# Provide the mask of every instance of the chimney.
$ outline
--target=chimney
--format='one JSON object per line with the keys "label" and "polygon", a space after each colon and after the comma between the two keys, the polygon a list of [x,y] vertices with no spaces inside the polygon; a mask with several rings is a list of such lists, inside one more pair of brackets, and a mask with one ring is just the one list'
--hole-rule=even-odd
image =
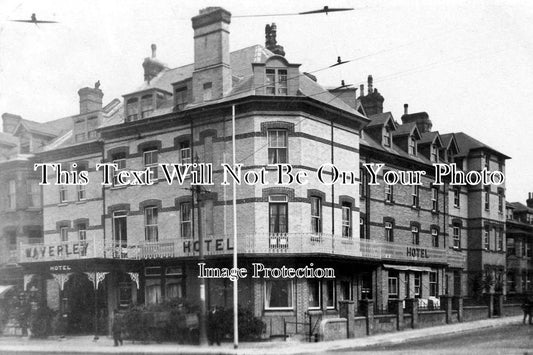
{"label": "chimney", "polygon": [[384,100],[383,96],[379,93],[377,89],[373,88],[373,78],[371,74],[368,77],[368,89],[367,87],[368,92],[366,96],[364,96],[363,85],[361,85],[361,93],[360,100],[368,117],[369,116],[383,113],[383,104]]}
{"label": "chimney", "polygon": [[82,114],[94,111],[98,111],[102,109],[102,99],[104,94],[100,89],[100,83],[101,82],[97,81],[94,88],[85,87],[79,90],[78,92],[80,99],[79,98],[80,108],[80,114]]}
{"label": "chimney", "polygon": [[276,40],[277,34],[277,27],[275,23],[273,23],[270,25],[266,24],[265,29],[265,47],[269,50],[275,54],[283,56],[285,56],[285,52],[283,46],[278,45]]}
{"label": "chimney", "polygon": [[530,192],[528,195],[528,199],[526,201],[527,207],[532,208],[533,208],[533,192]]}
{"label": "chimney", "polygon": [[408,105],[406,102],[404,105],[404,115],[407,115],[408,113]]}
{"label": "chimney", "polygon": [[13,133],[15,129],[18,125],[22,118],[21,116],[8,113],[4,113],[3,115],[2,113],[3,128],[3,132],[6,133]]}
{"label": "chimney", "polygon": [[151,53],[152,51],[151,57],[146,57],[143,62],[144,74],[144,79],[148,84],[154,78],[163,70],[166,68],[166,65],[158,60],[156,57],[157,45],[152,43],[151,48]]}
{"label": "chimney", "polygon": [[359,87],[360,93],[360,97],[363,96],[364,96],[364,84],[360,84],[360,89]]}
{"label": "chimney", "polygon": [[432,123],[430,119],[429,120],[429,115],[425,112],[420,112],[409,114],[407,110],[407,104],[404,104],[404,114],[401,118],[403,124],[414,122],[416,123],[418,130],[422,133],[431,132],[432,127]]}
{"label": "chimney", "polygon": [[199,15],[192,18],[192,26],[194,30],[194,69],[192,82],[193,98],[194,102],[200,102],[205,100],[216,99],[223,97],[223,95],[231,90],[232,82],[232,76],[230,64],[229,39],[229,25],[231,21],[231,13],[224,9],[219,7],[209,7],[199,11]]}

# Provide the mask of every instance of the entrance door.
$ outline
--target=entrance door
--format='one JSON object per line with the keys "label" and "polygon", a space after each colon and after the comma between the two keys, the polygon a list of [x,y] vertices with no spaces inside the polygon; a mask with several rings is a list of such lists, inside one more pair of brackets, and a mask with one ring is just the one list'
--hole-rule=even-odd
{"label": "entrance door", "polygon": [[113,227],[114,253],[113,257],[120,258],[127,257],[127,211],[114,211],[113,214]]}

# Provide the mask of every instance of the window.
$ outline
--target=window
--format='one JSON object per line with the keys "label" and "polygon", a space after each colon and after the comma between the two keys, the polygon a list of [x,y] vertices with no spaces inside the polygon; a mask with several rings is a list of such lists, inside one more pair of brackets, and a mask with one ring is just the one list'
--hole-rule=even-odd
{"label": "window", "polygon": [[385,127],[383,129],[383,145],[386,147],[391,147],[391,134],[389,129]]}
{"label": "window", "polygon": [[485,210],[490,210],[490,188],[491,187],[487,186],[484,191],[484,201]]}
{"label": "window", "polygon": [[68,193],[67,186],[63,185],[60,185],[59,188],[59,202],[62,203],[66,202],[68,198]]}
{"label": "window", "polygon": [[77,188],[77,200],[80,201],[85,200],[86,198],[86,185],[80,185],[82,184],[78,185],[77,184],[76,190]]}
{"label": "window", "polygon": [[319,309],[321,305],[321,284],[319,279],[308,279],[308,307],[311,309]]}
{"label": "window", "polygon": [[114,154],[112,157],[112,162],[117,165],[117,169],[113,171],[113,185],[116,186],[120,186],[117,179],[117,174],[118,176],[119,171],[124,170],[126,167],[126,153],[124,152],[119,152],[121,153]]}
{"label": "window", "polygon": [[161,287],[160,280],[153,279],[149,279],[145,281],[145,300],[146,304],[155,304],[160,303],[163,301],[161,293]]}
{"label": "window", "polygon": [[175,278],[171,278],[173,279],[167,279],[166,282],[166,294],[165,294],[167,299],[179,299],[183,298],[184,294],[183,289],[184,291],[184,284],[183,279]]}
{"label": "window", "polygon": [[484,163],[485,169],[489,170],[490,168],[490,156],[489,154],[485,154],[484,159]]}
{"label": "window", "polygon": [[77,225],[78,233],[78,240],[81,241],[86,241],[86,234],[87,226],[85,223],[81,223]]}
{"label": "window", "polygon": [[113,214],[113,239],[115,243],[119,246],[126,246],[127,240],[127,211],[114,211]]}
{"label": "window", "polygon": [[414,297],[416,298],[420,298],[421,296],[421,274],[417,272],[417,273],[414,274]]}
{"label": "window", "polygon": [[34,179],[29,179],[28,181],[27,179],[28,189],[28,195],[29,207],[41,207],[41,192],[40,188],[39,181]]}
{"label": "window", "polygon": [[503,251],[503,238],[504,240],[503,234],[503,230],[501,227],[498,231],[497,238],[497,243],[496,241],[497,246],[497,250],[499,251]]}
{"label": "window", "polygon": [[141,118],[145,118],[149,116],[154,110],[153,99],[152,95],[146,95],[141,98]]}
{"label": "window", "polygon": [[439,195],[439,191],[438,187],[433,186],[431,190],[432,192],[432,199],[431,197],[432,205],[432,210],[433,212],[437,212],[439,211],[438,200]]}
{"label": "window", "polygon": [[419,186],[417,185],[413,185],[412,194],[412,206],[414,207],[418,207],[419,205]]}
{"label": "window", "polygon": [[384,223],[385,231],[385,238],[387,242],[393,242],[393,226],[392,222],[387,221]]}
{"label": "window", "polygon": [[361,174],[359,175],[360,179],[359,192],[361,198],[365,197],[367,195],[367,191],[368,185],[367,175],[364,168],[361,167],[359,173]]}
{"label": "window", "polygon": [[185,107],[188,102],[188,95],[187,88],[185,87],[180,87],[175,90],[175,103],[177,107],[177,109],[181,110]]}
{"label": "window", "polygon": [[126,122],[134,121],[139,119],[139,114],[138,99],[136,98],[131,98],[127,100],[126,111],[127,111],[126,118]]}
{"label": "window", "polygon": [[408,153],[411,155],[416,155],[416,144],[414,136],[410,136],[408,142]]}
{"label": "window", "polygon": [[460,248],[461,244],[461,227],[457,225],[454,225],[453,228],[453,247],[456,248]]}
{"label": "window", "polygon": [[362,216],[360,218],[360,239],[367,239],[367,237],[365,227],[365,218],[366,217]]}
{"label": "window", "polygon": [[269,234],[288,233],[288,199],[286,195],[270,195],[269,198]]}
{"label": "window", "polygon": [[60,233],[61,241],[64,242],[68,242],[68,227],[60,227]]}
{"label": "window", "polygon": [[181,237],[184,238],[191,238],[192,232],[192,218],[191,203],[189,202],[184,202],[180,204],[180,217],[181,217],[180,221]]}
{"label": "window", "polygon": [[504,203],[504,199],[503,192],[500,191],[498,194],[498,211],[499,213],[503,213]]}
{"label": "window", "polygon": [[203,84],[203,101],[207,101],[212,100],[212,83],[210,82]]}
{"label": "window", "polygon": [[352,216],[351,204],[343,201],[342,206],[342,237],[349,238],[353,237],[352,236],[352,219],[351,214]]}
{"label": "window", "polygon": [[293,285],[291,280],[278,279],[280,280],[265,280],[265,309],[292,309],[293,293]]}
{"label": "window", "polygon": [[453,195],[454,207],[460,207],[460,187],[454,187],[453,190]]}
{"label": "window", "polygon": [[88,139],[92,139],[97,138],[97,135],[98,121],[97,117],[89,117],[87,120],[87,129]]}
{"label": "window", "polygon": [[266,81],[265,86],[266,94],[271,95],[288,95],[287,76],[287,70],[283,69],[277,69],[267,68],[266,71],[266,77],[265,75]]}
{"label": "window", "polygon": [[432,144],[430,147],[430,160],[433,162],[438,162],[438,158],[439,158],[437,146]]}
{"label": "window", "polygon": [[525,246],[525,256],[530,258],[531,256],[532,258],[532,243],[524,242]]}
{"label": "window", "polygon": [[17,209],[16,208],[16,180],[9,180],[8,185],[8,209],[13,210]]}
{"label": "window", "polygon": [[412,227],[411,225],[412,239],[412,244],[419,245],[420,243],[419,234],[419,230],[418,226],[413,225]]}
{"label": "window", "polygon": [[158,161],[158,150],[153,148],[149,148],[143,152],[143,160],[145,168],[148,168],[152,179],[157,179],[158,175],[157,165]]}
{"label": "window", "polygon": [[86,128],[86,124],[85,119],[81,118],[77,119],[74,123],[74,132],[76,132],[74,138],[75,138],[75,142],[80,142],[85,140],[86,138],[86,133],[85,135]]}
{"label": "window", "polygon": [[311,197],[311,229],[312,233],[317,234],[321,233],[322,231],[322,225],[321,221],[322,211],[322,202],[320,197]]}
{"label": "window", "polygon": [[188,141],[184,141],[180,143],[180,160],[181,164],[190,164],[192,161],[191,157],[191,153],[190,142]]}
{"label": "window", "polygon": [[434,247],[439,247],[439,240],[438,229],[434,227],[432,229],[431,227],[432,245]]}
{"label": "window", "polygon": [[326,280],[327,294],[327,302],[326,307],[329,309],[335,309],[336,307],[336,287],[335,280],[328,279],[330,280]]}
{"label": "window", "polygon": [[385,201],[391,203],[393,202],[393,185],[385,184]]}
{"label": "window", "polygon": [[388,280],[388,294],[389,298],[398,298],[398,274],[394,272],[389,271]]}
{"label": "window", "polygon": [[437,297],[438,291],[437,273],[435,272],[430,272],[429,275],[429,296],[432,297]]}
{"label": "window", "polygon": [[154,242],[158,240],[158,211],[157,207],[152,206],[144,208],[145,224],[145,240],[148,241]]}
{"label": "window", "polygon": [[515,243],[515,239],[513,238],[507,238],[506,243],[507,254],[508,256],[512,255],[516,255]]}
{"label": "window", "polygon": [[287,139],[287,130],[268,130],[268,164],[283,164],[288,162],[288,156],[287,152],[288,148]]}
{"label": "window", "polygon": [[352,300],[352,286],[350,281],[340,281],[339,300],[343,301],[344,300]]}

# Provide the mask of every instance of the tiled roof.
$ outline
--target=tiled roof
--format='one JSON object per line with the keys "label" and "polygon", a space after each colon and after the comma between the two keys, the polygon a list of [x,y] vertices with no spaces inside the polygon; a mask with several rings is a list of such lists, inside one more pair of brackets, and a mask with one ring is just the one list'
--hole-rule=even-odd
{"label": "tiled roof", "polygon": [[533,208],[531,208],[519,202],[510,202],[509,205],[516,210],[514,211],[516,212],[529,211],[527,212],[533,213]]}
{"label": "tiled roof", "polygon": [[14,147],[18,145],[18,138],[10,134],[0,132],[0,145],[5,145],[12,146]]}
{"label": "tiled roof", "polygon": [[397,136],[410,135],[416,129],[417,129],[416,123],[412,122],[413,123],[410,123],[399,125],[393,133],[393,136]]}
{"label": "tiled roof", "polygon": [[432,143],[436,140],[438,140],[441,144],[442,146],[442,142],[439,138],[439,134],[438,131],[433,131],[431,132],[425,132],[421,134],[421,137],[419,141],[418,140],[418,144],[428,144]]}
{"label": "tiled roof", "polygon": [[502,153],[481,142],[462,132],[459,132],[455,134],[456,141],[459,149],[457,156],[467,156],[471,150],[476,149],[485,149],[497,154],[506,159],[510,159],[511,158]]}
{"label": "tiled roof", "polygon": [[383,113],[377,114],[367,117],[371,120],[370,121],[367,126],[368,127],[378,126],[383,125],[389,120],[391,120],[396,127],[391,112],[385,112]]}

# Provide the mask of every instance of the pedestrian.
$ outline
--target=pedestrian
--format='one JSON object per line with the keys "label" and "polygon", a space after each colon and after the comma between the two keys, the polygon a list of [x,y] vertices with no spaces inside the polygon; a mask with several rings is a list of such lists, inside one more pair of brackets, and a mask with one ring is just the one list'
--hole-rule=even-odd
{"label": "pedestrian", "polygon": [[122,320],[120,315],[117,309],[115,309],[113,314],[112,333],[113,333],[114,345],[115,347],[120,345],[122,346],[123,345],[122,332]]}
{"label": "pedestrian", "polygon": [[215,306],[209,311],[208,318],[208,340],[210,345],[213,345],[215,342],[219,347],[221,343],[221,337],[222,331],[221,327],[223,326],[222,322],[221,311]]}
{"label": "pedestrian", "polygon": [[521,307],[523,311],[523,324],[526,324],[526,319],[529,318],[529,322],[530,326],[532,323],[533,325],[532,320],[533,306],[531,300],[526,296],[521,306]]}

